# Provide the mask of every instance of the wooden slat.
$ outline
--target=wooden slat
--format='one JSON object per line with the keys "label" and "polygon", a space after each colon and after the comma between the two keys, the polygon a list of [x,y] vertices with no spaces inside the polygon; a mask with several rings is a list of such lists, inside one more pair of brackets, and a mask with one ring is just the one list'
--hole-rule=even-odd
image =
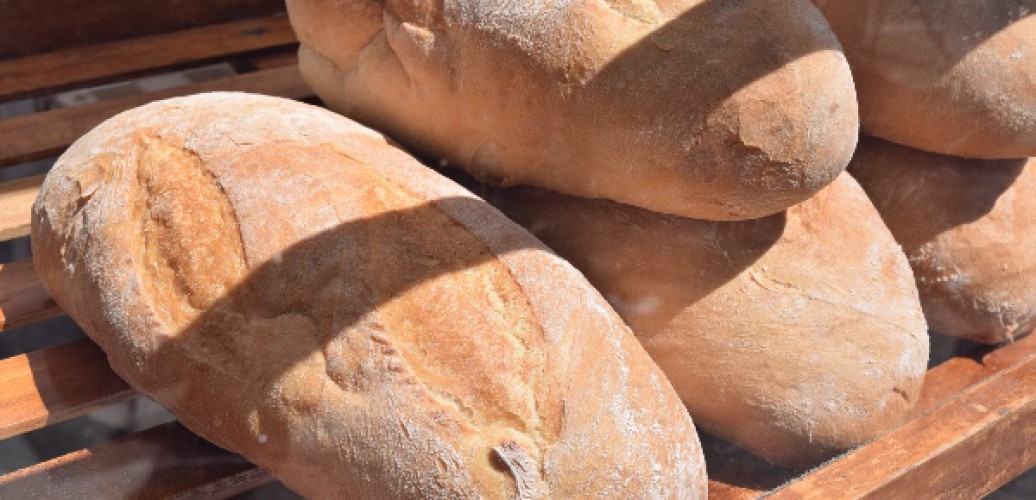
{"label": "wooden slat", "polygon": [[79,451],[0,477],[0,498],[46,498],[50,499],[117,498],[149,499],[154,498],[225,498],[254,488],[273,480],[267,474],[241,457],[213,446],[190,432],[174,421],[85,450]]}
{"label": "wooden slat", "polygon": [[1018,341],[995,348],[991,346],[967,356],[955,357],[931,369],[927,372],[919,401],[912,412],[914,416],[922,414],[945,403],[969,387],[1016,363],[1027,356],[1036,354],[1036,335],[1030,335]]}
{"label": "wooden slat", "polygon": [[167,0],[159,2],[144,2],[137,0],[109,0],[101,2],[78,0],[0,0],[0,59],[19,57],[68,48],[156,34],[242,19],[259,17],[285,11],[284,0]]}
{"label": "wooden slat", "polygon": [[57,316],[62,313],[60,308],[45,291],[30,260],[0,264],[0,331],[7,330],[20,326],[37,322]]}
{"label": "wooden slat", "polygon": [[930,498],[933,494],[951,492],[954,498],[979,498],[1036,465],[1036,357],[1031,357],[977,384],[945,404],[934,409],[872,443],[792,483],[771,497],[775,499],[813,499],[844,498],[907,499]]}
{"label": "wooden slat", "polygon": [[112,372],[102,351],[88,339],[67,343],[26,354],[0,360],[0,439],[37,429],[46,425],[67,420],[106,406],[131,399],[136,393]]}
{"label": "wooden slat", "polygon": [[286,15],[264,17],[103,44],[72,48],[54,52],[0,61],[0,100],[39,95],[76,84],[108,82],[113,77],[172,67],[185,63],[201,63],[215,58],[293,44],[296,40]]}
{"label": "wooden slat", "polygon": [[0,183],[0,242],[28,235],[30,231],[30,216],[31,208],[44,177],[40,175]]}
{"label": "wooden slat", "polygon": [[313,93],[302,79],[295,65],[239,75],[166,90],[114,99],[81,106],[66,108],[13,118],[0,121],[0,167],[56,155],[69,145],[96,125],[122,111],[156,100],[204,92],[219,91],[241,91],[299,99],[312,97]]}

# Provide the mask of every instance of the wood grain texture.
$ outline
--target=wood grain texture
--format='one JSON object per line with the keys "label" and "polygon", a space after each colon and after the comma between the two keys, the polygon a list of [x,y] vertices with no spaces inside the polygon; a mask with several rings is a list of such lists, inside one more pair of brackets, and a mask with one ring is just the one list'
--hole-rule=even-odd
{"label": "wood grain texture", "polygon": [[776,499],[818,499],[852,497],[883,499],[912,499],[939,496],[957,498],[979,498],[1036,465],[1036,357],[1031,356],[968,389],[945,404],[926,413],[880,439],[790,484],[770,497]]}
{"label": "wood grain texture", "polygon": [[74,84],[99,83],[118,77],[189,63],[197,65],[216,58],[294,44],[296,39],[286,16],[278,15],[208,26],[170,33],[82,47],[78,47],[14,59],[0,60],[0,99],[11,99],[40,94],[64,88]]}
{"label": "wood grain texture", "polygon": [[167,498],[226,498],[272,481],[270,476],[241,457],[213,446],[190,432],[175,421],[102,444],[90,449],[77,451],[0,477],[0,498],[46,498],[51,499],[118,498],[150,499]]}
{"label": "wood grain texture", "polygon": [[3,41],[0,45],[0,59],[16,57],[73,47],[155,34],[241,19],[257,17],[285,11],[284,0],[217,0],[204,2],[196,0],[169,0],[161,2],[142,2],[134,0],[112,0],[101,2],[86,0],[0,0],[0,31]]}
{"label": "wood grain texture", "polygon": [[36,196],[45,175],[38,175],[0,183],[0,242],[28,235],[30,231],[30,217],[31,207],[35,200]]}
{"label": "wood grain texture", "polygon": [[37,429],[50,424],[67,420],[106,406],[128,400],[135,396],[135,392],[112,372],[102,351],[91,341],[84,339],[0,360],[0,421],[0,439]]}
{"label": "wood grain texture", "polygon": [[96,125],[120,112],[160,99],[212,91],[241,91],[303,100],[314,95],[302,79],[296,66],[288,66],[238,75],[171,89],[98,102],[91,104],[61,109],[7,119],[0,122],[0,167],[56,155]]}
{"label": "wood grain texture", "polygon": [[926,375],[919,402],[912,412],[912,416],[920,415],[946,403],[962,391],[1031,355],[1036,354],[1036,335],[1030,335],[1017,341],[1001,346],[983,346],[973,352],[953,358],[929,370]]}
{"label": "wood grain texture", "polygon": [[0,331],[8,330],[16,327],[41,321],[60,315],[62,311],[43,288],[33,267],[31,260],[24,260],[0,265]]}

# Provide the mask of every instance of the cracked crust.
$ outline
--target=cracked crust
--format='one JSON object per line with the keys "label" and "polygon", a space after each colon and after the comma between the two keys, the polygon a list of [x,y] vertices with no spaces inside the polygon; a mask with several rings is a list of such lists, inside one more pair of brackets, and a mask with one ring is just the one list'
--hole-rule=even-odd
{"label": "cracked crust", "polygon": [[117,116],[83,137],[64,154],[45,181],[33,212],[33,257],[47,290],[106,352],[117,374],[173,411],[186,426],[220,446],[241,453],[307,497],[537,498],[603,494],[619,497],[704,498],[704,463],[692,424],[677,396],[613,311],[573,269],[485,203],[415,161],[378,134],[324,110],[280,99],[242,94],[207,94],[153,103]]}
{"label": "cracked crust", "polygon": [[928,153],[872,138],[864,138],[850,168],[873,201],[899,243],[903,246],[914,272],[926,318],[934,331],[978,342],[991,343],[1010,341],[1030,333],[1036,326],[1036,233],[1033,214],[1036,209],[1036,162],[1032,159],[998,160],[967,159]]}
{"label": "cracked crust", "polygon": [[809,467],[874,438],[905,421],[918,398],[928,356],[928,337],[912,275],[905,257],[858,185],[845,173],[814,197],[784,213],[753,221],[707,222],[657,214],[603,200],[585,200],[527,188],[489,193],[488,199],[578,267],[614,306],[662,368],[702,429],[726,438],[781,466]]}
{"label": "cracked crust", "polygon": [[858,125],[854,85],[839,45],[823,19],[808,0],[754,0],[739,2],[620,0],[509,1],[495,0],[396,1],[354,0],[288,0],[288,11],[301,42],[300,69],[309,84],[331,108],[387,133],[411,148],[464,169],[484,181],[500,185],[529,184],[583,197],[612,199],[658,212],[718,220],[747,219],[775,213],[809,197],[843,171],[856,144]]}
{"label": "cracked crust", "polygon": [[1002,159],[1036,156],[1036,0],[813,0],[829,22],[843,45],[856,82],[862,131],[870,135],[928,151],[971,158]]}

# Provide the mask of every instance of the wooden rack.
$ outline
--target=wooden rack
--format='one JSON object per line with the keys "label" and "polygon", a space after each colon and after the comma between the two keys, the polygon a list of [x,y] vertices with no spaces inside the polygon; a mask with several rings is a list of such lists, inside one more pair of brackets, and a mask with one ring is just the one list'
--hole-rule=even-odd
{"label": "wooden rack", "polygon": [[[248,0],[154,2],[90,2],[70,0],[0,0],[0,103],[219,62],[227,62],[240,73],[202,83],[0,120],[0,168],[55,156],[92,127],[119,112],[153,100],[207,91],[232,90],[311,100],[314,96],[298,75],[294,56],[297,45],[280,1]],[[982,496],[1036,465],[1036,335],[999,348],[978,348],[945,361],[928,371],[920,404],[910,422],[874,442],[805,474],[777,469],[726,443],[705,437],[710,479],[710,499],[744,499],[769,494],[774,498],[928,498],[939,495],[961,498]],[[212,446],[174,422],[52,459],[0,477],[0,498],[226,498],[271,481],[265,473],[242,458]],[[0,360],[0,440],[50,425],[140,396],[109,370],[104,354],[89,340],[79,340]],[[63,314],[43,290],[30,261],[0,263],[0,333]],[[28,236],[29,212],[43,176],[32,176],[0,183],[0,242]]]}

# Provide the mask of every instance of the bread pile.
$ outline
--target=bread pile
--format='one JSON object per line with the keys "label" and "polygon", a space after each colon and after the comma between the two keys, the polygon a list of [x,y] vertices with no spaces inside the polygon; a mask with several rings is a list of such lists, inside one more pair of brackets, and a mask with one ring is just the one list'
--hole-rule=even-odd
{"label": "bread pile", "polygon": [[[700,425],[784,466],[807,467],[868,440],[903,421],[916,400],[927,359],[927,337],[909,267],[871,205],[851,179],[838,180],[855,148],[859,128],[853,79],[838,42],[820,13],[806,0],[729,2],[617,1],[506,2],[495,0],[448,2],[327,2],[288,0],[289,14],[301,41],[300,66],[305,77],[329,107],[389,134],[411,149],[464,170],[486,183],[503,186],[529,184],[572,197],[555,204],[537,198],[500,206],[535,233],[547,226],[560,228],[542,236],[559,254],[575,263],[606,296],[661,365]],[[706,244],[698,240],[713,232],[723,233]]]}
{"label": "bread pile", "polygon": [[850,169],[867,192],[906,253],[914,270],[926,318],[935,331],[985,343],[1008,341],[1030,332],[1036,325],[1036,254],[1030,243],[1036,240],[1036,221],[1032,209],[1036,194],[1030,157],[1036,156],[1036,14],[1036,0],[1005,1],[995,0],[892,0],[877,2],[850,0],[814,0],[843,44],[859,93],[862,132],[875,138],[863,138]]}
{"label": "bread pile", "polygon": [[[82,138],[63,155],[45,182],[33,213],[33,258],[47,289],[102,347],[118,374],[174,411],[187,426],[217,444],[243,454],[307,497],[700,498],[705,496],[704,460],[691,417],[702,427],[778,465],[804,469],[872,439],[903,422],[918,399],[928,357],[927,327],[987,342],[1024,334],[1036,324],[1034,274],[1031,169],[1022,157],[1036,154],[1036,118],[1030,2],[959,1],[960,12],[918,1],[491,0],[287,0],[304,76],[327,106],[392,138],[326,111],[273,98],[215,93],[154,103],[115,117]],[[440,164],[458,167],[486,184],[475,187],[528,232],[464,189],[420,164],[392,141]],[[864,137],[854,158],[861,125],[865,133],[938,154]]]}

